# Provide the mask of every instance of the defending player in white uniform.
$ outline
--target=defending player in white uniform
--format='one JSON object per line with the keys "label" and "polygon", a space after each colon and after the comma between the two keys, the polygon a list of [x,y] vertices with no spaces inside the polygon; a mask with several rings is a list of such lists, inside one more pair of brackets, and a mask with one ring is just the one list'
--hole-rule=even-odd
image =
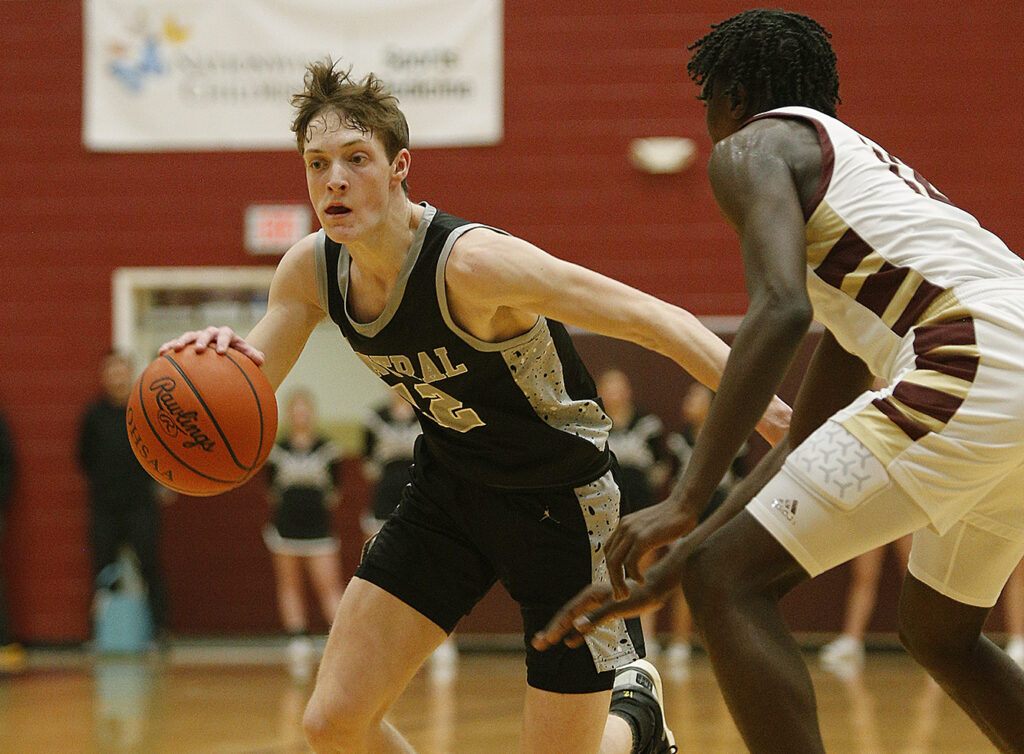
{"label": "defending player in white uniform", "polygon": [[[981,633],[990,609],[1024,549],[1024,262],[910,168],[835,118],[839,82],[828,33],[811,18],[783,11],[751,10],[728,19],[694,44],[688,71],[700,89],[714,146],[708,172],[718,204],[739,235],[750,302],[712,408],[685,474],[667,501],[624,518],[605,547],[612,585],[593,585],[579,594],[533,641],[539,650],[563,639],[572,647],[599,622],[648,610],[682,581],[731,714],[752,752],[823,752],[811,679],[779,610],[779,599],[794,586],[831,567],[913,531],[913,551],[900,605],[900,634],[905,646],[1002,751],[1024,751],[1024,672]],[[687,533],[787,370],[813,316],[826,327],[797,397],[788,440],[777,445],[721,506],[643,575],[636,568],[645,552]],[[873,377],[883,377],[890,387],[871,393]]]}

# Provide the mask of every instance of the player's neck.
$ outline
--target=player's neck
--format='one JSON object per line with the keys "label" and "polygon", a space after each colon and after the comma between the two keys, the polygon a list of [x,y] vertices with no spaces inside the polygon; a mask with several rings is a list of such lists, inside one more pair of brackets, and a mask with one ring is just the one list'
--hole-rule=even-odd
{"label": "player's neck", "polygon": [[346,243],[346,248],[355,265],[359,267],[363,274],[383,279],[396,277],[401,269],[410,250],[417,229],[425,208],[408,201],[403,192],[401,200],[396,202],[386,211],[380,224],[357,241]]}
{"label": "player's neck", "polygon": [[349,269],[348,302],[351,313],[358,321],[367,322],[377,318],[383,310],[400,275],[411,248],[419,222],[423,215],[423,208],[404,199],[404,203],[395,207],[395,211],[388,213],[379,227],[355,244],[345,244],[351,258]]}

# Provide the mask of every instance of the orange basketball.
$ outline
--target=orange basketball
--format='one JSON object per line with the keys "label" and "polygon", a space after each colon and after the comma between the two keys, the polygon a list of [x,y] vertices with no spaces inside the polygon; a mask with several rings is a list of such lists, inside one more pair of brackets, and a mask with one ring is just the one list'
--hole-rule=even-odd
{"label": "orange basketball", "polygon": [[159,356],[146,368],[133,387],[126,410],[127,430],[136,456],[147,472],[163,485],[180,493],[197,496],[215,495],[238,486],[250,478],[264,463],[274,443],[278,419],[276,399],[271,384],[251,359],[233,348],[222,355],[209,347],[199,354],[190,345],[184,349]]}

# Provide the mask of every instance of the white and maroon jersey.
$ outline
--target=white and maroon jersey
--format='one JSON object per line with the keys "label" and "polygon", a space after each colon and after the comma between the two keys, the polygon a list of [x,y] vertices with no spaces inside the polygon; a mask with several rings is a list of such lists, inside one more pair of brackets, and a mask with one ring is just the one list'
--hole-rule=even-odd
{"label": "white and maroon jersey", "polygon": [[[871,451],[889,473],[927,512],[938,532],[944,532],[996,486],[1000,478],[1021,465],[1024,448],[1024,261],[909,167],[840,121],[809,108],[785,107],[756,117],[801,119],[815,127],[823,152],[820,184],[808,207],[804,206],[808,289],[816,317],[846,350],[862,359],[873,373],[891,383],[884,390],[866,393],[832,417]],[[1024,520],[1014,512],[1013,530],[1024,531]]]}
{"label": "white and maroon jersey", "polygon": [[956,288],[979,280],[1024,277],[1024,262],[968,213],[956,207],[920,174],[844,123],[811,108],[785,107],[760,114],[754,118],[792,118],[814,125],[822,148],[821,182],[810,206],[805,207],[808,288],[816,319],[832,332],[844,348],[862,359],[876,376],[892,377],[891,366],[902,341],[912,327],[958,307]]}

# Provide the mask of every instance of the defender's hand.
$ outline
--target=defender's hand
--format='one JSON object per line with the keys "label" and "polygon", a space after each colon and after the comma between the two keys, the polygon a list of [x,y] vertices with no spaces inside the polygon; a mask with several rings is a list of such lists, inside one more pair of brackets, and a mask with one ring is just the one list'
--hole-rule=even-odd
{"label": "defender's hand", "polygon": [[563,641],[572,648],[581,644],[585,635],[590,633],[601,623],[614,619],[634,617],[660,607],[671,592],[679,587],[686,552],[676,552],[676,557],[666,556],[649,569],[644,583],[629,581],[628,596],[622,600],[614,600],[611,587],[608,583],[592,584],[585,588],[556,614],[545,628],[535,634],[531,642],[535,649],[542,651]]}
{"label": "defender's hand", "polygon": [[180,351],[191,344],[198,353],[212,346],[218,353],[223,354],[230,348],[234,348],[247,356],[256,364],[260,366],[265,362],[265,357],[263,353],[246,342],[229,327],[225,326],[218,327],[211,326],[199,331],[189,331],[174,339],[163,344],[157,352],[161,355],[171,351]]}
{"label": "defender's hand", "polygon": [[671,542],[690,531],[697,523],[696,516],[672,500],[668,500],[625,516],[607,541],[605,551],[612,591],[615,600],[624,601],[631,592],[626,582],[626,575],[638,583],[643,583],[646,576],[639,571],[640,560],[648,551]]}

